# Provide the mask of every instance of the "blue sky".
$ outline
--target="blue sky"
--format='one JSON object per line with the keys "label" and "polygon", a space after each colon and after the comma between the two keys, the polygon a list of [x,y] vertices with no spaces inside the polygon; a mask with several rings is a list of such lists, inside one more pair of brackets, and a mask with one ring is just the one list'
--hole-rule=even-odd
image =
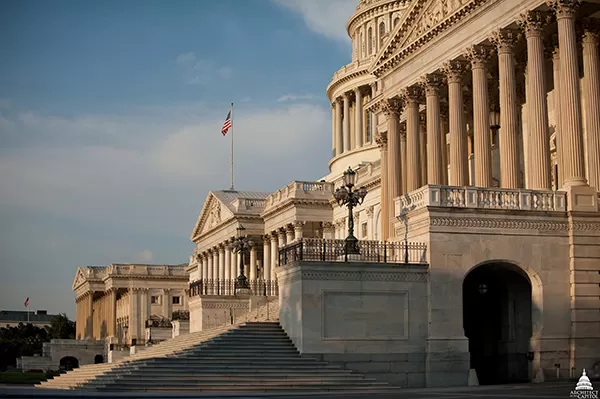
{"label": "blue sky", "polygon": [[45,309],[74,316],[74,298],[71,286],[77,266],[135,262],[160,263],[185,263],[194,246],[188,239],[208,191],[229,187],[229,139],[221,137],[220,128],[231,102],[235,102],[236,189],[272,192],[293,180],[315,180],[328,173],[327,162],[331,153],[331,112],[324,91],[333,73],[350,60],[350,44],[344,24],[355,8],[356,0],[203,0],[51,1],[7,0],[0,3],[0,46],[3,55],[0,70],[0,309],[23,309],[24,297],[31,297],[30,310]]}

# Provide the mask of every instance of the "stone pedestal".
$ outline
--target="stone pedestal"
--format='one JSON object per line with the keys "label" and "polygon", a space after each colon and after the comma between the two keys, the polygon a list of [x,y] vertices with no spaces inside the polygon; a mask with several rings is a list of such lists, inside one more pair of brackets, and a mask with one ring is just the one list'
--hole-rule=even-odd
{"label": "stone pedestal", "polygon": [[586,212],[596,212],[599,210],[598,205],[598,195],[595,188],[586,185],[584,186],[573,186],[567,187],[563,190],[567,192],[567,211]]}

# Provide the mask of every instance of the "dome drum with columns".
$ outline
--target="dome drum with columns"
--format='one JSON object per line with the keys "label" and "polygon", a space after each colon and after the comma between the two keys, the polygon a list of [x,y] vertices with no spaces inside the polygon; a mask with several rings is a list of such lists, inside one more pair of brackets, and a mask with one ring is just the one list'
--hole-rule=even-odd
{"label": "dome drum with columns", "polygon": [[[187,269],[192,283],[206,280],[233,279],[239,271],[226,245],[241,223],[257,245],[244,262],[248,279],[269,287],[265,295],[278,295],[281,250],[306,238],[342,240],[347,236],[348,208],[338,206],[332,196],[349,165],[357,172],[357,185],[368,189],[364,203],[354,209],[355,236],[360,240],[423,243],[422,263],[428,263],[427,312],[413,316],[423,321],[423,382],[414,386],[462,385],[471,367],[487,378],[479,348],[491,344],[504,370],[527,380],[543,381],[556,375],[554,364],[561,363],[561,374],[593,365],[600,357],[600,282],[597,278],[600,261],[600,118],[599,1],[553,0],[361,0],[346,27],[352,42],[352,61],[335,73],[326,91],[332,110],[332,157],[329,162],[330,173],[318,182],[295,181],[274,193],[212,191],[208,196],[191,237],[198,248]],[[488,333],[475,337],[471,323],[484,330],[481,313],[473,319],[465,290],[474,272],[488,268],[496,274],[501,269],[519,276],[507,281],[503,309],[483,312],[503,318],[498,341],[482,343]],[[197,295],[231,295],[231,287],[208,291],[205,285]],[[451,364],[453,372],[434,372]]]}

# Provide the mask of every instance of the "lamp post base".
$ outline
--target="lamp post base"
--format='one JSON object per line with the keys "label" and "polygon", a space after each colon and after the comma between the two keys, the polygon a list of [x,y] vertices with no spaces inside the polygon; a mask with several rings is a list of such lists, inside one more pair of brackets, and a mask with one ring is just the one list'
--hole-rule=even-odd
{"label": "lamp post base", "polygon": [[358,239],[352,235],[349,235],[345,240],[345,253],[348,255],[356,255],[360,254],[360,250],[358,246]]}

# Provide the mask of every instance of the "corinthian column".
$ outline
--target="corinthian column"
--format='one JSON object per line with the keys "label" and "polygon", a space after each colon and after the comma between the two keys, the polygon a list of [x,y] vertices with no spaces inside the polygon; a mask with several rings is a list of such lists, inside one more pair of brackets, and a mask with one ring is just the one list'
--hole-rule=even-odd
{"label": "corinthian column", "polygon": [[419,157],[420,153],[419,140],[420,131],[419,110],[419,102],[421,95],[421,91],[419,86],[412,86],[402,90],[402,97],[405,103],[406,123],[406,152],[404,153],[406,158],[406,192],[412,192],[420,187],[420,178]]}
{"label": "corinthian column", "polygon": [[381,210],[381,225],[380,240],[387,241],[389,236],[389,218],[388,212],[389,194],[388,196],[389,186],[388,171],[389,167],[388,160],[388,149],[387,132],[380,132],[375,136],[375,140],[381,151],[380,163],[381,177],[381,198],[380,202]]}
{"label": "corinthian column", "polygon": [[504,188],[519,188],[519,160],[517,103],[515,69],[515,60],[513,51],[513,47],[518,39],[518,33],[513,30],[507,29],[502,29],[493,33],[492,40],[497,47],[498,52],[499,74],[500,123],[500,134],[499,141],[501,181],[500,186]]}
{"label": "corinthian column", "polygon": [[406,164],[406,123],[399,123],[398,126],[398,130],[400,133],[400,172],[401,170],[400,177],[400,194],[406,194],[406,173],[407,169]]}
{"label": "corinthian column", "polygon": [[420,186],[426,185],[428,180],[427,179],[428,168],[427,159],[427,134],[426,113],[420,113],[419,116],[419,146],[420,150],[419,155],[420,181]]}
{"label": "corinthian column", "polygon": [[491,157],[490,132],[489,107],[487,73],[486,66],[491,54],[489,48],[479,45],[468,48],[466,54],[471,63],[472,75],[473,101],[474,153],[475,179],[475,186],[480,187],[490,187],[492,182]]}
{"label": "corinthian column", "polygon": [[456,186],[465,186],[469,185],[468,168],[467,139],[463,105],[462,78],[466,70],[466,65],[458,60],[454,60],[444,64],[443,69],[448,82],[449,112],[450,150],[450,168],[449,185]]}
{"label": "corinthian column", "polygon": [[271,272],[270,249],[270,236],[267,234],[262,237],[263,241],[263,279],[267,281],[271,280]]}
{"label": "corinthian column", "polygon": [[552,52],[553,70],[553,81],[554,87],[553,94],[555,129],[556,153],[556,159],[558,168],[557,185],[557,189],[563,186],[564,171],[563,170],[564,167],[563,154],[564,147],[562,143],[562,138],[564,134],[564,130],[562,126],[562,120],[561,116],[563,112],[561,105],[562,100],[560,86],[561,86],[560,67],[560,54],[557,42]]}
{"label": "corinthian column", "polygon": [[[388,197],[395,198],[401,194],[401,176],[400,145],[399,118],[401,110],[401,101],[395,98],[384,101],[382,105],[382,109],[386,116],[388,129],[387,135],[388,145],[387,173],[388,189]],[[388,209],[392,205],[388,203]],[[389,216],[392,217],[391,213]]]}
{"label": "corinthian column", "polygon": [[360,148],[363,144],[362,140],[363,138],[363,99],[361,90],[358,86],[355,90],[355,148]]}
{"label": "corinthian column", "polygon": [[351,150],[351,138],[350,133],[351,135],[350,126],[350,99],[348,93],[344,93],[343,96],[343,138],[344,152],[347,152]]}
{"label": "corinthian column", "polygon": [[339,98],[335,100],[335,138],[336,142],[335,146],[336,150],[336,155],[342,154],[344,150],[343,142],[342,123],[342,108],[341,101]]}
{"label": "corinthian column", "polygon": [[442,79],[439,75],[429,74],[422,79],[422,83],[425,88],[427,120],[426,119],[427,137],[427,184],[444,184],[443,163],[443,152],[441,152],[446,150],[442,146],[443,140],[441,127],[439,91],[442,84]]}
{"label": "corinthian column", "polygon": [[585,30],[583,38],[583,56],[584,78],[584,87],[586,111],[587,153],[586,157],[588,164],[588,180],[590,186],[595,187],[596,191],[600,191],[600,109],[599,54],[598,49],[600,33],[600,21],[596,19],[592,20],[585,20]]}
{"label": "corinthian column", "polygon": [[527,155],[530,161],[527,166],[527,188],[536,189],[551,189],[549,145],[548,118],[545,83],[543,29],[549,21],[549,15],[536,11],[531,11],[524,14],[519,22],[520,26],[524,29],[527,42],[527,96],[528,119],[527,125],[528,132]]}
{"label": "corinthian column", "polygon": [[336,120],[335,103],[331,103],[332,121],[332,157],[336,157]]}

